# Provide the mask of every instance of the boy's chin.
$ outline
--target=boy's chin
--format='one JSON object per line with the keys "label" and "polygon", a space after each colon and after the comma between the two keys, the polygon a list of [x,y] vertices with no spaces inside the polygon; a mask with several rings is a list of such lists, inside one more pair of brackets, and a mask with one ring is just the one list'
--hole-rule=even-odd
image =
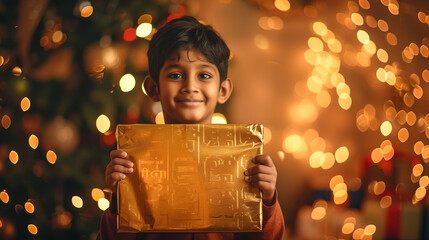
{"label": "boy's chin", "polygon": [[211,123],[211,118],[205,118],[198,116],[194,116],[190,115],[192,116],[183,116],[175,122],[177,123],[188,124],[207,124]]}

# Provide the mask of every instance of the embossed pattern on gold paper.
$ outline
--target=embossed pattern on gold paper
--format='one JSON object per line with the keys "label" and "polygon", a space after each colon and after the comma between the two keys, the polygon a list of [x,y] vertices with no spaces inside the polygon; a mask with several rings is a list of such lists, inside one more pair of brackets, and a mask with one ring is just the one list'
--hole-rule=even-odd
{"label": "embossed pattern on gold paper", "polygon": [[244,179],[244,171],[254,165],[250,160],[263,152],[263,126],[258,124],[228,124],[224,125],[198,124],[173,124],[157,125],[136,124],[132,125],[118,125],[116,132],[118,148],[128,153],[127,158],[134,162],[134,172],[118,183],[118,231],[125,232],[151,231],[158,232],[166,231],[201,232],[246,232],[262,230],[262,203],[259,190],[250,186]]}

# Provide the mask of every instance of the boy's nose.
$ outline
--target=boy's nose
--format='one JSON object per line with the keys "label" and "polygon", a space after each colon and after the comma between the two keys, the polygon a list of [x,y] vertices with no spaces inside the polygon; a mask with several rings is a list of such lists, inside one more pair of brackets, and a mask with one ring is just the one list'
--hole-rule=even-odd
{"label": "boy's nose", "polygon": [[195,80],[191,78],[186,78],[184,82],[183,81],[182,91],[187,93],[196,92],[198,91],[197,83],[196,80]]}

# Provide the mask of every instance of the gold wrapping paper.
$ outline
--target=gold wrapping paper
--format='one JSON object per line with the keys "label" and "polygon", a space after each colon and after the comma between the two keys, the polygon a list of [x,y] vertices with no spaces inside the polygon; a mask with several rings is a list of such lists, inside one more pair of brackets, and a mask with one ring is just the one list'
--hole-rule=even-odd
{"label": "gold wrapping paper", "polygon": [[183,232],[250,232],[262,230],[262,203],[259,189],[251,187],[249,183],[244,181],[244,171],[254,165],[250,160],[263,152],[263,126],[259,124],[232,124],[222,125],[200,124],[172,124],[158,125],[136,124],[132,125],[118,125],[116,131],[118,148],[128,153],[127,159],[134,161],[134,171],[118,183],[118,232],[137,232],[141,231],[160,232],[168,231]]}

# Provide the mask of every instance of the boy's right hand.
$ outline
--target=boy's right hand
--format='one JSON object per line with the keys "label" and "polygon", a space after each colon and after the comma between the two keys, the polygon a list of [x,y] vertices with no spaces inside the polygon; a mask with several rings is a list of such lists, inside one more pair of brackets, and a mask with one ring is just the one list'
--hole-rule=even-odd
{"label": "boy's right hand", "polygon": [[110,163],[107,165],[105,173],[105,180],[107,185],[112,191],[112,193],[116,193],[117,188],[117,184],[118,182],[126,177],[126,175],[133,172],[133,162],[130,161],[126,159],[127,154],[125,151],[119,150],[112,150],[110,153]]}

